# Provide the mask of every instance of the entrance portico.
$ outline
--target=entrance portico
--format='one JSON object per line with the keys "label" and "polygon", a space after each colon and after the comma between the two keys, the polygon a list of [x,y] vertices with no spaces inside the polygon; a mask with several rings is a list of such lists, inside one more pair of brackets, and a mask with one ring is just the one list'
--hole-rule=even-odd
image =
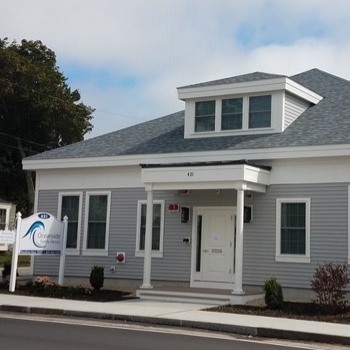
{"label": "entrance portico", "polygon": [[[232,273],[234,267],[234,280],[232,293],[237,294],[244,294],[242,283],[243,279],[243,245],[244,223],[244,195],[245,191],[259,192],[264,193],[268,184],[269,186],[270,171],[269,167],[253,165],[245,161],[238,162],[197,163],[185,164],[149,165],[142,165],[141,180],[145,187],[147,194],[147,208],[144,259],[143,282],[141,288],[146,289],[152,289],[151,279],[152,249],[153,195],[153,191],[158,190],[205,190],[212,189],[216,190],[233,189],[237,191],[237,200],[231,204],[235,208],[236,214],[236,225],[231,225],[231,243],[235,236],[235,227],[236,229],[236,239],[235,244],[232,244],[232,262],[229,257],[224,261],[230,263]],[[206,264],[213,264],[214,262],[207,259]]]}

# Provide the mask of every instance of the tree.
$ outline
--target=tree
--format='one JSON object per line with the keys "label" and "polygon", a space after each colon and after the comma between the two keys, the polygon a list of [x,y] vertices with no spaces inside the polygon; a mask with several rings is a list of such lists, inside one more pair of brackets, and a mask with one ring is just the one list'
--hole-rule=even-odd
{"label": "tree", "polygon": [[27,214],[32,212],[34,200],[34,173],[22,171],[21,161],[25,157],[75,142],[83,140],[85,134],[92,130],[91,122],[93,109],[80,102],[80,95],[77,89],[72,91],[67,83],[67,79],[60,71],[57,65],[55,53],[40,41],[32,41],[22,40],[20,45],[15,41],[9,43],[6,38],[0,40],[0,198],[9,200],[17,203],[17,208]]}

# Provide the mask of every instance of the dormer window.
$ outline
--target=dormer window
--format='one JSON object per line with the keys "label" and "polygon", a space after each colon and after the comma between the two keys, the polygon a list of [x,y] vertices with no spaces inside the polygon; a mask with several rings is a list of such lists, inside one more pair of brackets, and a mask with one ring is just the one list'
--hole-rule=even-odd
{"label": "dormer window", "polygon": [[195,101],[195,126],[194,131],[197,133],[207,132],[231,131],[235,131],[253,129],[271,128],[272,95],[263,95],[261,96],[249,96],[203,101]]}
{"label": "dormer window", "polygon": [[223,99],[222,102],[221,126],[221,130],[231,130],[242,129],[242,125],[243,103],[243,98],[233,98],[229,99]]}
{"label": "dormer window", "polygon": [[264,128],[271,127],[271,95],[266,95],[264,96],[255,96],[249,98],[249,128]]}
{"label": "dormer window", "polygon": [[178,97],[185,101],[185,119],[184,138],[196,138],[224,136],[269,134],[283,131],[299,117],[306,109],[322,100],[321,96],[285,76],[256,72],[250,74],[203,83],[186,86],[178,88]]}
{"label": "dormer window", "polygon": [[195,111],[195,132],[214,131],[215,129],[215,101],[204,101],[200,102],[196,102]]}

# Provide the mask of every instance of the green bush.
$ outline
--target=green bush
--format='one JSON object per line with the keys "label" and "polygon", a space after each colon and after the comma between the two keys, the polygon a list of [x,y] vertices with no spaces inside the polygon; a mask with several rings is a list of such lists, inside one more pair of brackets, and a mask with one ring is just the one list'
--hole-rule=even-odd
{"label": "green bush", "polygon": [[103,287],[104,281],[104,267],[102,266],[93,266],[91,270],[90,277],[90,283],[94,290],[99,290]]}
{"label": "green bush", "polygon": [[344,308],[347,304],[346,293],[346,287],[350,281],[347,264],[343,264],[325,263],[327,264],[319,265],[316,269],[313,278],[311,281],[312,290],[316,293],[317,297],[317,302],[321,305],[326,305],[336,307]]}
{"label": "green bush", "polygon": [[11,262],[6,262],[3,264],[2,277],[5,280],[7,277],[11,275]]}
{"label": "green bush", "polygon": [[281,309],[283,306],[283,293],[281,285],[277,282],[276,278],[272,277],[265,281],[264,287],[265,295],[265,302],[268,308],[274,310]]}

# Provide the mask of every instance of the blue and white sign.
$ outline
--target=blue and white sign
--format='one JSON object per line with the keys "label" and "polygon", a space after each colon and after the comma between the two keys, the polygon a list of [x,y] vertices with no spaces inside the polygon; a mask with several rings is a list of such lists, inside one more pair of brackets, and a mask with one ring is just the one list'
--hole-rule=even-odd
{"label": "blue and white sign", "polygon": [[47,213],[37,213],[25,219],[22,219],[20,232],[19,233],[19,254],[37,255],[48,254],[61,254],[63,244],[64,228],[64,224],[52,215]]}

